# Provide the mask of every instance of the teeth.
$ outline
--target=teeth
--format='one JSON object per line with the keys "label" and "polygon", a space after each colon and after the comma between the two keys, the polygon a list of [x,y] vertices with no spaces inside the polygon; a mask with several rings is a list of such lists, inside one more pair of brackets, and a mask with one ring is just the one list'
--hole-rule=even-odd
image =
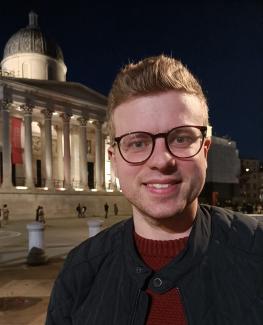
{"label": "teeth", "polygon": [[168,188],[169,186],[169,184],[148,184],[149,187],[152,187],[158,189],[164,188]]}

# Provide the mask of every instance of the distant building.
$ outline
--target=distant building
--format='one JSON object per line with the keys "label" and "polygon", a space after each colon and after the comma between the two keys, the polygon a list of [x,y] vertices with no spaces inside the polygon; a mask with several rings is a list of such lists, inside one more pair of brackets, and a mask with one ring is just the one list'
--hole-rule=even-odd
{"label": "distant building", "polygon": [[117,180],[113,173],[107,151],[109,144],[108,136],[105,127],[107,100],[105,96],[80,83],[67,81],[66,75],[67,70],[62,51],[58,44],[45,35],[41,30],[38,24],[38,16],[33,12],[29,12],[29,25],[19,30],[9,38],[5,46],[0,72],[0,186],[1,200],[12,208],[12,218],[34,218],[34,213],[38,205],[43,206],[48,217],[71,216],[75,213],[75,207],[79,204],[87,206],[87,216],[99,216],[104,214],[102,202],[107,201],[110,207],[117,202],[121,214],[131,214],[131,208],[129,203],[118,189]]}
{"label": "distant building", "polygon": [[241,163],[240,186],[240,193],[243,203],[255,204],[263,202],[263,163],[258,160],[254,159],[241,159]]}
{"label": "distant building", "polygon": [[212,143],[210,149],[208,153],[208,166],[205,186],[201,194],[201,200],[209,203],[222,205],[226,205],[231,202],[238,200],[239,194],[239,185],[240,163],[239,155],[238,151],[236,147],[236,142],[228,139],[212,136]]}
{"label": "distant building", "polygon": [[105,96],[79,83],[66,81],[66,74],[67,70],[60,47],[40,30],[36,14],[32,11],[29,15],[29,25],[13,34],[5,45],[0,74],[0,106],[1,110],[0,123],[0,173],[2,190],[23,186],[28,189],[42,188],[46,190],[59,189],[93,189],[102,190],[109,187],[115,181],[111,179],[111,171],[105,160],[107,148],[106,134],[103,130],[103,124],[105,120],[107,100]]}

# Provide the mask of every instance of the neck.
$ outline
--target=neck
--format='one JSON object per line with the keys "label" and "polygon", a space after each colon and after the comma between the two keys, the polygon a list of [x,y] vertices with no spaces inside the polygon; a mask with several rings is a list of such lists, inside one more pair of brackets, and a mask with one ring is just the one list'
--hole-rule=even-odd
{"label": "neck", "polygon": [[135,231],[138,235],[142,237],[147,239],[160,240],[171,240],[183,238],[188,237],[191,231],[192,225],[195,219],[197,210],[197,201],[196,203],[186,208],[181,212],[171,217],[163,218],[155,218],[142,213],[142,212],[133,207],[133,215]]}

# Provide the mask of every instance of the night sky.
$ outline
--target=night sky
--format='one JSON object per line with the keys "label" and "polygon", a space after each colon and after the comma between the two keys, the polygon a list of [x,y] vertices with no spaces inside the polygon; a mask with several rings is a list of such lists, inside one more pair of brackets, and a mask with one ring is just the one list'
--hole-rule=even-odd
{"label": "night sky", "polygon": [[32,1],[8,1],[0,7],[0,52],[2,57],[4,46],[11,35],[28,24],[28,12],[33,9],[39,16],[39,24],[43,32],[55,39],[62,49],[68,70],[67,80],[81,83],[106,95],[117,72],[124,64],[149,56],[164,53],[180,59],[198,78],[207,96],[210,112],[210,121],[213,127],[213,134],[219,136],[227,136],[236,141],[241,158],[253,158],[263,160],[263,1],[256,0],[238,1],[183,1],[161,1],[155,5],[154,1],[148,2],[107,2],[96,1],[96,5],[88,0],[79,2],[75,1],[66,2]]}

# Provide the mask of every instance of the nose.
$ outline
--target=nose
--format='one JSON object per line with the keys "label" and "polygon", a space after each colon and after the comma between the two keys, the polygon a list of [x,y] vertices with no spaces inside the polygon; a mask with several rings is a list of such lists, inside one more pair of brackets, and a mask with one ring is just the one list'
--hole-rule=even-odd
{"label": "nose", "polygon": [[168,171],[168,173],[171,169],[173,172],[176,167],[176,157],[173,156],[168,150],[166,146],[165,139],[163,138],[157,138],[155,142],[155,146],[153,152],[151,156],[148,160],[147,162],[148,166],[152,169],[157,169],[161,171]]}

